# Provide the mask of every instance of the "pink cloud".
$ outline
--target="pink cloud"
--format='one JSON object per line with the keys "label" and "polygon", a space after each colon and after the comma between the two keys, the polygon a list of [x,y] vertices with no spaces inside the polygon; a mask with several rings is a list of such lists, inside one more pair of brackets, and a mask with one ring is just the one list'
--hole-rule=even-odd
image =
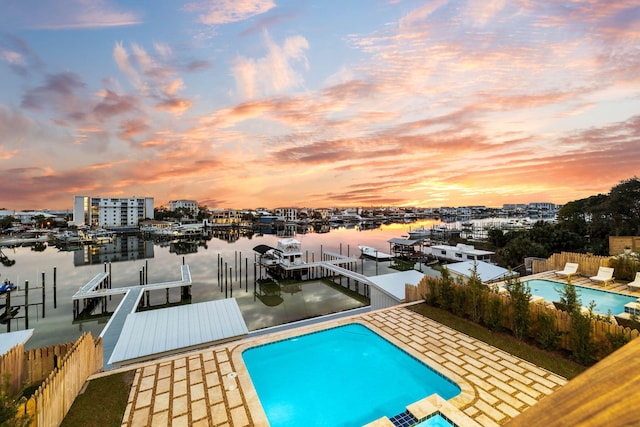
{"label": "pink cloud", "polygon": [[200,12],[199,21],[204,24],[211,25],[218,25],[231,23],[245,20],[254,16],[264,14],[276,6],[274,1],[270,0],[202,0],[204,1],[189,3],[185,9],[190,12]]}
{"label": "pink cloud", "polygon": [[6,4],[3,8],[3,17],[0,22],[10,27],[51,30],[62,30],[127,26],[140,24],[142,21],[139,15],[116,6],[107,0],[94,0],[90,1],[78,0],[69,0],[61,2],[44,2],[37,5],[39,7],[23,9],[17,5]]}
{"label": "pink cloud", "polygon": [[301,73],[294,67],[294,63],[302,63],[304,68],[308,67],[305,51],[309,49],[309,42],[303,36],[292,36],[285,39],[282,45],[275,43],[265,31],[264,38],[267,51],[265,56],[256,59],[239,55],[234,61],[232,68],[238,94],[244,99],[252,99],[257,97],[278,94],[286,90],[300,87],[304,80]]}

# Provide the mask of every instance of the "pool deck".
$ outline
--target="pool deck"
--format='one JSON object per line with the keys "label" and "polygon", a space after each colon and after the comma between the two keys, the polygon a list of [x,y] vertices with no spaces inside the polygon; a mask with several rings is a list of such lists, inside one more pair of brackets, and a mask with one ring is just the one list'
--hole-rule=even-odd
{"label": "pool deck", "polygon": [[128,427],[149,426],[269,426],[242,359],[242,351],[254,346],[301,334],[355,322],[363,324],[456,382],[463,391],[448,402],[478,424],[486,427],[502,425],[567,383],[564,378],[420,315],[402,306],[390,308],[270,334],[262,335],[137,366],[135,375],[122,425]]}
{"label": "pool deck", "polygon": [[[640,291],[632,291],[628,289],[627,282],[616,280],[605,286],[601,283],[591,281],[589,277],[578,275],[571,276],[571,283],[574,285],[609,291],[632,296],[640,297]],[[567,280],[563,278],[557,277],[553,271],[549,271],[547,272],[539,273],[523,277],[522,280],[539,279],[544,279],[557,281],[563,283],[567,283]]]}

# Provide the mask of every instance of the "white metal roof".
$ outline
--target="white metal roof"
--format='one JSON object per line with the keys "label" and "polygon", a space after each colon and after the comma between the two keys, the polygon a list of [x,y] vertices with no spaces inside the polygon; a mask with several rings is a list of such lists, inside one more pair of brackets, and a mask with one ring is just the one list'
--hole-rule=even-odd
{"label": "white metal roof", "polygon": [[134,313],[128,315],[119,338],[108,363],[116,365],[128,364],[178,352],[201,348],[248,334],[248,330],[235,298],[224,299]]}
{"label": "white metal roof", "polygon": [[369,281],[377,288],[382,291],[391,296],[395,299],[400,302],[404,301],[405,297],[405,284],[417,285],[425,275],[417,270],[409,270],[401,272],[381,275],[368,277]]}
{"label": "white metal roof", "polygon": [[3,355],[16,345],[24,343],[30,339],[35,329],[29,329],[25,330],[0,334],[0,355]]}
{"label": "white metal roof", "polygon": [[480,249],[476,249],[471,245],[459,244],[455,246],[445,245],[432,245],[430,249],[444,250],[452,252],[458,252],[473,255],[479,256],[484,255],[492,255],[496,253],[494,252]]}
{"label": "white metal roof", "polygon": [[481,261],[473,262],[475,261],[463,261],[465,262],[451,263],[446,266],[450,271],[466,277],[471,277],[472,272],[475,264],[477,267],[477,272],[480,278],[483,283],[504,278],[510,275],[518,276],[517,272],[511,272],[507,269],[488,263]]}

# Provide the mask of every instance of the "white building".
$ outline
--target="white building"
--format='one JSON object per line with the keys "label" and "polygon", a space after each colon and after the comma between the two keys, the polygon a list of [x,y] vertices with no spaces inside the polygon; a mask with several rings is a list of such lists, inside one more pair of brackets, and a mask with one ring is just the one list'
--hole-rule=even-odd
{"label": "white building", "polygon": [[239,224],[242,220],[242,216],[241,212],[235,209],[214,209],[210,211],[211,215],[211,223],[218,225],[230,225]]}
{"label": "white building", "polygon": [[453,263],[446,266],[454,280],[458,280],[464,283],[468,283],[473,274],[474,268],[482,284],[489,284],[493,282],[505,280],[510,277],[515,278],[519,276],[519,273],[491,264],[481,261],[465,261],[463,262]]}
{"label": "white building", "polygon": [[75,196],[73,208],[73,225],[80,226],[118,227],[137,226],[140,221],[154,218],[154,199],[150,197],[110,198],[83,196]]}
{"label": "white building", "polygon": [[181,208],[186,209],[196,214],[198,213],[198,204],[196,200],[170,200],[169,203],[169,210],[173,212]]}
{"label": "white building", "polygon": [[471,261],[480,261],[491,262],[491,257],[495,252],[485,250],[475,249],[473,245],[468,245],[459,243],[455,246],[445,245],[433,245],[425,249],[425,252],[429,255],[442,261],[452,262]]}
{"label": "white building", "polygon": [[298,208],[284,207],[280,207],[282,208],[276,208],[274,211],[276,216],[281,217],[282,217],[285,222],[294,222],[298,220]]}
{"label": "white building", "polygon": [[405,295],[405,285],[417,286],[425,276],[424,274],[415,270],[409,270],[403,272],[393,273],[368,277],[370,288],[370,298],[371,310],[374,310],[391,307],[406,302]]}

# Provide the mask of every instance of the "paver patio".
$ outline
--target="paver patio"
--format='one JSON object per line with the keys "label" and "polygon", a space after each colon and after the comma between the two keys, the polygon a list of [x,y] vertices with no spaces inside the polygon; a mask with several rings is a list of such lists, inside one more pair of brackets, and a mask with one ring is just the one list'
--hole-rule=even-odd
{"label": "paver patio", "polygon": [[483,426],[497,426],[511,419],[566,383],[566,379],[422,316],[406,308],[400,306],[287,331],[250,338],[191,353],[152,362],[137,368],[122,426],[130,427],[147,426],[269,426],[242,359],[242,351],[254,346],[301,334],[355,322],[365,325],[454,381],[461,387],[462,392],[448,402]]}

